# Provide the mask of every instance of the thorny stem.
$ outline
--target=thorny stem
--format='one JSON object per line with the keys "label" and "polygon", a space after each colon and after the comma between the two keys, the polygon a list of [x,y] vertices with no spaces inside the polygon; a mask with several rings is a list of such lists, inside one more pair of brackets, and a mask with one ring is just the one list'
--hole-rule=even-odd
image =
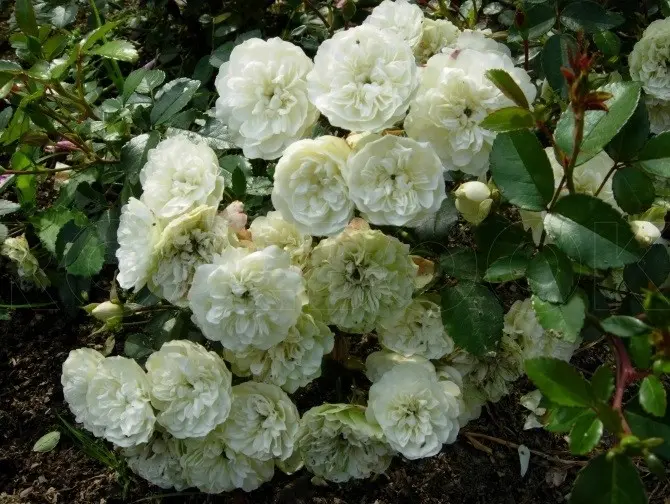
{"label": "thorny stem", "polygon": [[621,419],[623,429],[625,434],[631,434],[632,432],[622,411],[623,405],[623,396],[628,386],[645,377],[649,373],[637,371],[632,364],[629,356],[623,343],[620,338],[611,336],[610,340],[614,349],[617,367],[616,376],[615,392],[612,404],[613,409],[618,413]]}

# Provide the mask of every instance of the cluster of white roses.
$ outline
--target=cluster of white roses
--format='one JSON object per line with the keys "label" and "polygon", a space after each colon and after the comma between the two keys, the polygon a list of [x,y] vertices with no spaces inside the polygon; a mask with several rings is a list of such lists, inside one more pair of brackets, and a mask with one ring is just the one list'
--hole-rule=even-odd
{"label": "cluster of white roses", "polygon": [[[313,63],[300,48],[279,39],[250,39],[237,46],[218,74],[216,113],[248,158],[279,159],[274,171],[273,211],[248,223],[242,203],[236,201],[220,212],[225,183],[214,151],[179,135],[166,139],[150,151],[140,176],[143,193],[123,206],[118,234],[119,285],[137,291],[145,286],[160,298],[192,312],[192,320],[218,353],[186,340],[169,341],[149,357],[144,369],[132,359],[103,356],[89,348],[72,351],[63,367],[64,395],[78,422],[95,434],[123,448],[131,470],[161,487],[196,487],[211,494],[238,488],[250,491],[272,477],[275,466],[289,473],[304,464],[313,474],[337,482],[384,472],[396,452],[412,460],[437,454],[443,445],[454,442],[461,427],[477,416],[484,402],[499,400],[520,375],[524,358],[545,354],[568,359],[575,347],[546,333],[538,323],[529,299],[515,304],[505,318],[505,331],[496,353],[479,359],[456,347],[444,328],[439,305],[429,294],[417,293],[422,284],[417,263],[406,244],[368,225],[415,226],[435,213],[445,199],[445,171],[458,170],[484,178],[494,134],[479,125],[489,112],[512,104],[485,76],[486,69],[501,68],[509,72],[531,102],[536,94],[527,73],[514,67],[509,50],[480,32],[460,31],[447,21],[425,19],[420,8],[403,0],[384,0],[361,26],[340,31],[320,46]],[[349,334],[375,333],[383,349],[368,356],[365,371],[372,383],[367,405],[323,404],[300,414],[288,396],[320,376],[322,360],[334,347],[333,328]],[[322,113],[332,126],[352,132],[347,140],[334,136],[307,138]],[[489,191],[475,209],[462,200],[461,211],[480,214]],[[403,122],[407,138],[388,130]],[[233,374],[251,380],[232,386]]]}
{"label": "cluster of white roses", "polygon": [[654,21],[646,28],[641,39],[635,45],[629,56],[629,66],[632,79],[642,82],[646,97],[646,101],[652,133],[656,134],[670,130],[670,17]]}

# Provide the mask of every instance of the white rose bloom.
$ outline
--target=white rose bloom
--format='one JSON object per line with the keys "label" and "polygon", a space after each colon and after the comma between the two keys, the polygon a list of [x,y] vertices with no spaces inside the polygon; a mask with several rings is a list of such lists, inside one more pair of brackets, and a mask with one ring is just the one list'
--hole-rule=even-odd
{"label": "white rose bloom", "polygon": [[366,419],[364,407],[352,404],[323,404],[307,411],[302,418],[296,446],[304,461],[305,467],[316,475],[330,481],[345,482],[354,479],[366,478],[373,474],[383,473],[389,466],[393,455],[392,450],[384,440],[383,433],[377,425],[370,424]]}
{"label": "white rose bloom", "polygon": [[231,409],[231,383],[232,377],[221,357],[198,344],[187,340],[173,340],[162,345],[160,350],[151,354],[147,360],[146,365],[151,391],[152,404],[157,411],[157,422],[176,438],[180,439],[205,436],[217,426],[225,421]]}
{"label": "white rose bloom", "polygon": [[442,322],[440,306],[426,298],[415,298],[401,315],[396,313],[387,320],[381,320],[377,327],[377,333],[381,343],[385,347],[406,357],[417,355],[430,359],[438,359],[453,351],[455,342],[447,335]]}
{"label": "white rose bloom", "polygon": [[292,143],[308,135],[318,118],[318,112],[308,99],[306,77],[314,65],[300,48],[279,38],[273,38],[266,41],[256,38],[251,38],[236,46],[231,53],[229,61],[222,65],[214,83],[219,96],[216,102],[216,116],[227,125],[235,143],[243,149],[245,156],[249,158],[276,159]]}
{"label": "white rose bloom", "polygon": [[664,100],[670,100],[670,18],[655,20],[646,28],[641,38],[635,45],[629,57],[630,74],[633,80],[641,81],[645,92],[653,98]]}
{"label": "white rose bloom", "polygon": [[648,247],[657,242],[661,236],[661,232],[652,222],[635,220],[630,222],[630,224],[636,239],[642,246]]}
{"label": "white rose bloom", "polygon": [[170,219],[187,212],[201,205],[218,206],[223,194],[225,180],[220,175],[220,169],[215,152],[208,145],[195,143],[184,136],[174,136],[161,141],[155,148],[149,151],[147,161],[140,173],[140,180],[143,188],[142,201],[160,218]]}
{"label": "white rose bloom", "polygon": [[61,382],[63,389],[64,398],[75,418],[76,422],[83,423],[85,428],[98,436],[102,435],[102,431],[91,424],[86,399],[88,388],[91,381],[97,370],[98,365],[104,360],[104,356],[98,351],[88,348],[79,348],[70,352],[62,367]]}
{"label": "white rose bloom", "polygon": [[183,449],[182,442],[165,433],[155,435],[153,439],[146,444],[126,449],[123,452],[128,466],[133,472],[151,483],[164,489],[176,488],[177,492],[189,487],[180,464],[180,459]]}
{"label": "white rose bloom", "polygon": [[[454,367],[444,364],[440,364],[436,369],[436,373],[439,383],[443,385],[447,390],[458,399],[460,413],[458,419],[460,427],[463,428],[469,421],[477,419],[481,414],[481,410],[486,401],[479,393],[470,386],[465,387],[462,373]],[[454,384],[459,388],[460,394],[455,394]]]}
{"label": "white rose bloom", "polygon": [[410,305],[417,269],[409,254],[409,247],[393,237],[388,236],[377,230],[348,230],[335,237],[326,239],[314,248],[306,276],[310,302],[314,310],[321,313],[321,318],[329,324],[337,325],[341,330],[361,334],[372,330],[380,319],[386,318]]}
{"label": "white rose bloom", "polygon": [[239,487],[247,492],[255,490],[263,483],[271,480],[274,474],[274,464],[273,460],[261,461],[231,450],[225,443],[222,426],[220,426],[203,438],[192,438],[184,440],[184,452],[180,460],[184,474],[189,486],[194,486],[203,492],[213,494],[231,491]]}
{"label": "white rose bloom", "polygon": [[16,272],[22,284],[25,283],[26,287],[34,285],[43,290],[51,284],[44,271],[40,268],[38,260],[32,253],[25,235],[19,235],[21,236],[5,238],[3,242],[0,246],[0,254],[5,256],[11,260],[16,268]]}
{"label": "white rose bloom", "polygon": [[232,450],[258,460],[270,460],[276,458],[282,460],[288,459],[292,455],[299,426],[299,414],[296,407],[286,393],[278,386],[264,383],[246,382],[233,387],[233,403],[231,413],[223,427],[223,435],[226,443]]}
{"label": "white rose bloom", "polygon": [[299,231],[295,224],[289,221],[284,220],[279,212],[271,211],[265,216],[257,217],[251,224],[249,229],[251,233],[253,243],[260,248],[264,248],[275,244],[286,252],[290,254],[292,263],[297,266],[302,266],[306,261],[311,250],[312,242],[312,235]]}
{"label": "white rose bloom", "polygon": [[418,83],[418,72],[413,53],[408,44],[395,35],[368,25],[364,25],[339,32],[321,44],[315,57],[315,67],[307,76],[309,98],[334,126],[352,131],[365,131],[378,132],[397,123],[405,116],[409,103]]}
{"label": "white rose bloom", "polygon": [[527,298],[523,301],[519,300],[514,303],[504,317],[504,332],[517,339],[523,351],[523,360],[541,357],[551,357],[563,360],[568,362],[579,345],[579,341],[573,343],[563,340],[544,330],[537,319],[532,303],[531,298]]}
{"label": "white rose bloom", "polygon": [[652,134],[658,134],[670,130],[670,100],[659,100],[648,96],[645,98],[650,124],[650,129]]}
{"label": "white rose bloom", "polygon": [[[544,217],[546,216],[546,212],[537,212],[519,209],[519,212],[524,230],[531,231],[533,241],[537,245],[539,245],[542,234],[544,230]],[[547,237],[546,243],[550,242]]]}
{"label": "white rose bloom", "polygon": [[423,28],[424,16],[422,10],[418,5],[409,3],[407,0],[384,0],[372,10],[371,14],[365,19],[363,25],[369,25],[391,33],[397,36],[403,40],[413,49],[418,45],[421,40]]}
{"label": "white rose bloom", "polygon": [[538,407],[542,399],[542,393],[537,389],[526,394],[520,398],[520,404],[530,412],[526,418],[524,425],[524,430],[543,427],[543,423],[538,420],[538,418],[546,414],[546,408]]}
{"label": "white rose bloom", "polygon": [[463,377],[463,396],[465,400],[483,404],[487,401],[496,402],[509,393],[509,385],[523,375],[523,350],[515,338],[507,334],[503,334],[497,349],[482,357],[476,357],[463,350],[458,351],[448,357],[448,363],[459,371]]}
{"label": "white rose bloom", "polygon": [[321,376],[321,367],[323,356],[331,352],[334,345],[334,336],[328,326],[315,319],[310,315],[302,313],[294,326],[289,329],[288,336],[282,341],[267,350],[250,349],[243,352],[235,352],[225,351],[225,357],[230,362],[235,374],[239,376],[252,376],[255,380],[273,384],[281,387],[289,393],[293,393],[300,387],[305,386],[315,379]]}
{"label": "white rose bloom", "polygon": [[289,330],[296,322],[307,300],[304,280],[299,270],[290,264],[290,256],[275,245],[255,252],[240,248],[228,248],[216,259],[215,263],[202,265],[196,271],[188,297],[194,321],[208,339],[220,342],[227,349],[235,352],[244,351],[251,347],[266,350],[286,338]]}
{"label": "white rose bloom", "polygon": [[[412,460],[431,456],[438,453],[444,443],[450,444],[455,441],[459,430],[458,417],[460,413],[458,399],[449,393],[448,389],[439,383],[435,373],[428,371],[420,364],[406,363],[394,367],[383,375],[380,380],[371,386],[366,414],[368,420],[379,424],[389,444],[404,456]],[[452,383],[454,390],[458,390],[457,385]]]}
{"label": "white rose bloom", "polygon": [[474,30],[466,29],[457,33],[457,37],[442,51],[450,55],[454,51],[459,51],[465,49],[470,49],[485,53],[496,53],[511,57],[511,51],[506,45],[498,42],[491,38],[492,30]]}
{"label": "white rose bloom", "polygon": [[353,216],[354,206],[349,197],[349,191],[343,177],[347,159],[351,151],[345,140],[332,136],[323,136],[318,138],[301,140],[288,147],[277,164],[275,169],[272,196],[273,205],[281,214],[283,218],[294,223],[299,231],[316,236],[327,236],[341,232]]}
{"label": "white rose bloom", "polygon": [[489,214],[493,201],[491,198],[491,191],[485,183],[477,181],[470,181],[462,184],[456,189],[455,194],[456,198],[455,205],[457,209],[466,221],[476,225],[480,224]]}
{"label": "white rose bloom", "polygon": [[119,226],[117,233],[117,240],[119,244],[116,254],[118,261],[119,272],[116,278],[120,286],[125,289],[133,289],[137,292],[146,284],[153,264],[154,251],[159,239],[162,227],[155,214],[141,201],[135,198],[130,198],[127,204],[122,207]]}
{"label": "white rose bloom", "polygon": [[217,215],[217,207],[200,206],[170,222],[163,230],[154,250],[154,261],[148,283],[150,290],[159,296],[180,307],[188,306],[187,294],[198,266],[213,262],[215,256],[223,252],[225,248],[239,244],[237,237],[224,218]]}
{"label": "white rose bloom", "polygon": [[421,365],[430,372],[435,372],[435,366],[427,359],[418,355],[406,357],[397,353],[386,350],[381,350],[369,354],[365,362],[365,373],[367,378],[373,383],[379,381],[384,374],[391,369],[400,364],[407,363],[413,363]]}
{"label": "white rose bloom", "polygon": [[405,121],[405,129],[409,137],[430,143],[442,161],[447,170],[460,170],[471,175],[483,176],[489,165],[489,154],[496,134],[479,126],[481,121],[495,110],[514,104],[502,94],[484,74],[490,69],[502,69],[508,72],[521,88],[531,104],[537,92],[525,70],[515,68],[511,57],[499,52],[482,52],[468,48],[454,51],[450,54],[438,54],[429,59],[422,73],[421,84]]}
{"label": "white rose bloom", "polygon": [[419,63],[424,64],[434,55],[455,42],[460,34],[460,30],[450,21],[443,19],[436,19],[424,18],[422,35],[419,44],[414,47],[414,53],[416,58]]}
{"label": "white rose bloom", "polygon": [[86,395],[86,401],[90,423],[102,430],[102,437],[120,447],[129,447],[148,442],[154,431],[155,417],[150,401],[151,387],[146,374],[135,360],[118,356],[105,358],[98,366],[95,374],[90,380]]}
{"label": "white rose bloom", "polygon": [[407,138],[390,135],[386,135],[373,141],[369,141],[349,158],[344,176],[349,189],[349,195],[366,220],[377,225],[406,226],[410,227],[418,225],[429,216],[437,212],[446,196],[444,178],[444,170],[440,161],[430,145]]}

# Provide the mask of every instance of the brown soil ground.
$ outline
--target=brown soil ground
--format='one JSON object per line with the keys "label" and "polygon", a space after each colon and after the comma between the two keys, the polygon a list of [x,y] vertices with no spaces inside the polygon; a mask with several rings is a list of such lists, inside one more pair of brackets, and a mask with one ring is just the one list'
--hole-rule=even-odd
{"label": "brown soil ground", "polygon": [[[89,337],[92,327],[85,317],[69,320],[56,310],[14,311],[11,321],[0,321],[0,504],[57,503],[76,504],[160,502],[259,504],[263,503],[330,504],[397,504],[401,503],[440,504],[541,504],[565,502],[579,465],[568,452],[565,440],[540,430],[522,431],[525,411],[518,405],[518,396],[531,388],[527,381],[520,382],[516,393],[489,407],[478,421],[470,423],[454,445],[447,446],[435,457],[417,461],[405,461],[398,456],[387,473],[374,479],[337,485],[314,486],[305,470],[289,477],[277,472],[273,480],[252,493],[237,492],[214,497],[190,491],[179,495],[163,492],[138,479],[132,479],[126,499],[113,471],[86,456],[64,435],[56,449],[49,453],[34,453],[31,446],[45,433],[59,427],[58,413],[73,421],[63,400],[60,384],[60,368],[69,350],[77,347],[102,345],[106,336]],[[323,377],[296,399],[301,411],[307,409],[314,398],[327,397],[334,386]],[[670,487],[647,474],[644,478],[653,504],[669,503]],[[518,444],[524,444],[541,455],[531,455],[530,468],[523,479],[519,472]],[[587,372],[599,363],[590,351],[578,355],[577,364]],[[3,300],[18,293],[4,274],[0,279]],[[498,442],[483,438],[468,439],[466,432],[482,434],[496,438]]]}

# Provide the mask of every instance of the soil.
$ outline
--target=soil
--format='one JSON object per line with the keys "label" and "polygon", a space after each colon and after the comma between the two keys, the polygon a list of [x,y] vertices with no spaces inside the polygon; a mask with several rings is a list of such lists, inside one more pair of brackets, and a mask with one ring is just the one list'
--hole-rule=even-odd
{"label": "soil", "polygon": [[[85,315],[70,320],[57,310],[15,310],[10,320],[0,322],[0,504],[56,503],[79,504],[97,503],[102,504],[152,502],[156,503],[307,504],[392,504],[408,502],[424,504],[475,503],[498,504],[540,504],[565,502],[581,461],[569,455],[565,439],[540,430],[523,431],[523,424],[526,413],[518,403],[519,396],[532,388],[528,381],[520,380],[515,393],[486,409],[480,419],[468,425],[454,445],[446,446],[436,457],[415,461],[407,461],[397,457],[387,472],[374,479],[340,484],[314,485],[305,470],[290,477],[277,472],[273,480],[252,493],[235,492],[217,497],[190,491],[177,495],[173,492],[164,492],[137,478],[132,478],[126,496],[113,470],[88,457],[64,434],[55,450],[48,453],[32,452],[34,442],[50,430],[63,429],[57,415],[73,421],[63,400],[60,384],[60,368],[70,349],[85,346],[103,347],[106,335],[90,336],[93,326]],[[295,399],[302,411],[334,386],[322,378]],[[644,478],[653,504],[667,504],[670,487],[647,474]],[[528,472],[521,478],[517,448],[520,443],[544,455],[532,455]],[[17,302],[18,290],[7,275],[0,277],[2,299]],[[587,371],[595,369],[600,361],[591,351],[577,355],[577,366]],[[468,437],[467,433],[483,434],[498,440]],[[346,391],[351,383],[340,384]],[[25,301],[32,300],[28,292]]]}

